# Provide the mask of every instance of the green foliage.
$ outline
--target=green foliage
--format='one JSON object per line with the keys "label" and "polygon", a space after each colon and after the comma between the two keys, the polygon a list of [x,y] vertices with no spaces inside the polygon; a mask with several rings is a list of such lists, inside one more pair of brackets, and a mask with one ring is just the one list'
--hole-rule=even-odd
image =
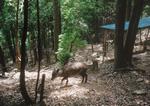
{"label": "green foliage", "polygon": [[150,5],[146,5],[144,9],[144,13],[143,11],[144,15],[145,16],[150,16]]}
{"label": "green foliage", "polygon": [[[38,2],[40,2],[40,6],[39,4],[40,8],[40,22],[42,31],[44,28],[44,30],[50,27],[49,23],[50,25],[50,18],[52,15],[52,2],[51,2],[47,0],[45,1],[46,0],[42,0]],[[32,32],[36,31],[37,29],[37,15],[36,4],[36,0],[33,0],[29,2],[29,31]]]}
{"label": "green foliage", "polygon": [[[78,48],[84,47],[86,43],[86,38],[83,38],[87,35],[95,34],[96,32],[96,28],[98,29],[101,24],[103,24],[103,19],[104,19],[108,17],[116,18],[114,17],[115,9],[115,0],[60,0],[61,13],[62,21],[62,33],[59,37],[59,48],[57,53],[59,62],[62,64],[70,58]],[[7,36],[11,31],[11,36],[15,36],[16,14],[17,4],[17,0],[5,0],[2,16],[1,14],[0,19],[0,29],[1,27],[0,36],[0,44],[5,45]],[[52,38],[53,28],[53,5],[52,0],[40,0],[40,18],[41,34],[43,42],[43,45],[48,42]],[[36,0],[30,0],[29,5],[29,20],[28,24],[29,24],[28,32],[27,49],[29,49],[31,45],[29,42],[31,37],[29,37],[34,35],[35,39],[33,40],[36,40],[37,28],[37,19]],[[19,42],[20,42],[23,26],[23,0],[20,0],[19,9]],[[148,4],[144,9],[144,16],[149,16],[150,14],[150,7]],[[49,44],[47,48],[51,48]],[[14,41],[15,43],[15,38]]]}
{"label": "green foliage", "polygon": [[0,17],[0,45],[4,48],[5,54],[6,56],[8,53],[8,44],[5,42],[8,42],[8,39],[6,38],[9,38],[8,34],[13,33],[12,30],[14,28],[15,20],[15,8],[14,4],[15,6],[14,2],[7,0],[5,0],[2,10],[2,13]]}
{"label": "green foliage", "polygon": [[3,39],[5,39],[3,34],[1,30],[0,33],[0,45],[4,45],[5,44],[5,40]]}
{"label": "green foliage", "polygon": [[63,32],[62,33],[59,37],[59,48],[57,53],[59,62],[62,64],[66,63],[68,60],[73,54],[77,49],[78,48],[80,48],[84,46],[86,42],[82,39],[82,33],[86,32],[87,30],[87,26],[84,21],[82,17],[81,16],[81,12],[79,7],[81,6],[80,4],[80,0],[64,0],[61,4],[62,18],[62,28]]}
{"label": "green foliage", "polygon": [[[59,48],[57,53],[58,55],[58,59],[61,64],[63,64],[68,61],[68,60],[73,54],[72,53],[78,49],[76,48],[80,48],[85,46],[86,42],[82,40],[78,37],[76,36],[79,36],[75,34],[74,36],[71,32],[69,36],[69,33],[66,33],[61,35],[60,35],[59,39],[60,43],[59,44]],[[70,46],[73,45],[72,47]],[[70,50],[73,49],[72,51]]]}
{"label": "green foliage", "polygon": [[4,42],[4,38],[1,31],[0,32],[0,44],[1,46]]}
{"label": "green foliage", "polygon": [[2,13],[2,16],[0,16],[1,18],[0,17],[1,27],[3,29],[8,29],[9,31],[8,27],[9,28],[14,24],[15,20],[15,8],[13,3],[9,1],[5,1],[4,6]]}
{"label": "green foliage", "polygon": [[[68,59],[76,50],[78,48],[84,45],[85,45],[85,43],[82,39],[86,39],[82,37],[85,36],[89,33],[93,33],[95,29],[94,28],[95,24],[97,24],[96,28],[97,26],[98,28],[100,24],[94,22],[98,22],[95,20],[102,20],[103,17],[106,17],[111,14],[106,14],[114,12],[112,8],[114,8],[114,1],[105,2],[105,0],[66,0],[62,0],[61,4],[62,20],[62,30],[63,30],[62,34],[59,39],[60,44],[59,42],[58,56],[58,60],[62,63],[66,61],[65,59]],[[72,50],[74,51],[69,52],[71,44],[72,46],[71,42],[75,39],[74,43],[73,44],[75,49]],[[84,34],[86,35],[83,35]]]}

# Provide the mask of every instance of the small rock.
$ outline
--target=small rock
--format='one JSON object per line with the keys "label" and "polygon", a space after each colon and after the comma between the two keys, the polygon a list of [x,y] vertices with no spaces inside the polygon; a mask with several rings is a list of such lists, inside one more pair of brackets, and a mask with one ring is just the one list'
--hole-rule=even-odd
{"label": "small rock", "polygon": [[108,77],[113,77],[115,75],[113,74],[108,74]]}
{"label": "small rock", "polygon": [[133,74],[135,75],[139,75],[136,71],[132,71]]}
{"label": "small rock", "polygon": [[147,85],[148,83],[149,85],[150,81],[146,79],[144,81]]}
{"label": "small rock", "polygon": [[144,101],[142,100],[136,99],[136,103],[139,105]]}
{"label": "small rock", "polygon": [[97,52],[95,52],[91,55],[94,57],[97,56]]}
{"label": "small rock", "polygon": [[143,82],[145,80],[141,78],[139,78],[135,81],[138,82]]}
{"label": "small rock", "polygon": [[135,90],[133,93],[133,94],[138,95],[146,95],[147,93],[147,91],[143,89],[144,90]]}

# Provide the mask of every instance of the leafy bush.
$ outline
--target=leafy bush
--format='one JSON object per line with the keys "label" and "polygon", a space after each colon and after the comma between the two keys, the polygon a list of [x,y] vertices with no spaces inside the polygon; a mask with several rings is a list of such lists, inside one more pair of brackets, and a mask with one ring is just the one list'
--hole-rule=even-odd
{"label": "leafy bush", "polygon": [[69,59],[72,55],[73,57],[74,52],[79,48],[84,47],[86,43],[82,38],[83,33],[87,31],[87,26],[84,21],[81,15],[80,7],[81,5],[79,1],[81,0],[79,0],[69,1],[67,0],[61,3],[62,9],[61,7],[62,15],[62,33],[59,37],[59,46],[57,54],[59,62],[63,65],[68,62]]}
{"label": "leafy bush", "polygon": [[65,34],[60,35],[59,40],[60,44],[59,42],[59,48],[57,54],[59,62],[63,65],[68,62],[69,59],[72,55],[73,57],[73,54],[77,49],[78,48],[84,47],[86,43],[85,41],[80,39],[79,36],[76,35],[76,36],[72,34],[69,35],[69,33],[65,33]]}
{"label": "leafy bush", "polygon": [[150,16],[150,6],[148,5],[146,5],[144,9],[143,15],[146,16]]}

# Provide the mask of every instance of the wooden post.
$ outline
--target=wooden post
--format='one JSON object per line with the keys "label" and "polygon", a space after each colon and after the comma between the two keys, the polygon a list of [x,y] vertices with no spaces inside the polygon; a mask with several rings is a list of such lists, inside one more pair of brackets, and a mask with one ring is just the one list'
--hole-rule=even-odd
{"label": "wooden post", "polygon": [[43,74],[42,77],[41,84],[40,97],[40,102],[44,101],[43,100],[44,89],[45,83],[45,74]]}
{"label": "wooden post", "polygon": [[36,106],[46,106],[44,104],[43,97],[44,93],[45,79],[45,74],[43,74],[42,77],[42,79],[40,84],[38,88],[36,102]]}
{"label": "wooden post", "polygon": [[142,32],[140,28],[140,46],[142,43],[142,37],[141,39]]}

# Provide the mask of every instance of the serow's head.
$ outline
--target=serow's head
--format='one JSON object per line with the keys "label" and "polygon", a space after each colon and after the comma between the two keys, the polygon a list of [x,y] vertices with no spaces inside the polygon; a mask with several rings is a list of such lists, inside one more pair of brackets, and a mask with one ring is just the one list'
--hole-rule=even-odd
{"label": "serow's head", "polygon": [[53,73],[52,71],[52,76],[51,80],[54,80],[58,75],[59,69],[54,69]]}

